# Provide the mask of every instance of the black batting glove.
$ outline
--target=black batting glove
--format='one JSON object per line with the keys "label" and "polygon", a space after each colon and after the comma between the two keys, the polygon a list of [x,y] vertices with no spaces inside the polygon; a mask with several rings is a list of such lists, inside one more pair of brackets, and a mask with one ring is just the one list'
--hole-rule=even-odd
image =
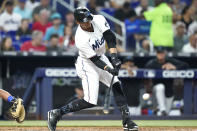
{"label": "black batting glove", "polygon": [[121,61],[118,59],[117,54],[118,53],[112,53],[111,56],[111,61],[114,68],[119,69],[120,69],[121,65]]}
{"label": "black batting glove", "polygon": [[118,76],[119,70],[117,69],[113,69],[109,67],[106,67],[106,69],[104,69],[113,75],[116,76]]}

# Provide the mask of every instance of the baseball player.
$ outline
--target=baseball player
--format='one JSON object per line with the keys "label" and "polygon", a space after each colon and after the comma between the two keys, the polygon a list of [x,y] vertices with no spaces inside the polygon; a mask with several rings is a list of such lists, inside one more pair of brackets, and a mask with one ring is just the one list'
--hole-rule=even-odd
{"label": "baseball player", "polygon": [[20,98],[16,98],[11,95],[11,94],[6,91],[2,89],[0,89],[0,97],[6,101],[10,102],[11,104],[12,102],[12,105],[8,112],[8,114],[18,122],[20,123],[24,121],[25,117],[25,110],[23,104],[23,100]]}
{"label": "baseball player", "polygon": [[[79,55],[75,64],[78,76],[82,79],[82,82],[84,94],[84,98],[75,100],[64,106],[59,109],[55,109],[48,112],[48,127],[51,131],[55,131],[57,122],[61,119],[62,115],[72,112],[78,111],[86,108],[90,108],[96,106],[98,97],[99,85],[99,81],[105,84],[109,87],[112,79],[113,75],[115,76],[114,81],[112,86],[112,90],[114,94],[115,100],[117,104],[120,109],[122,117],[122,121],[124,130],[138,130],[138,126],[131,120],[126,100],[123,92],[121,88],[121,84],[117,77],[118,73],[121,63],[117,57],[116,42],[116,37],[112,32],[105,18],[101,15],[92,15],[88,9],[84,7],[78,7],[74,12],[74,16],[76,21],[79,25],[76,32],[75,39],[75,44],[79,51]],[[108,46],[111,58],[111,63],[105,55],[106,48],[105,41],[106,41]]]}

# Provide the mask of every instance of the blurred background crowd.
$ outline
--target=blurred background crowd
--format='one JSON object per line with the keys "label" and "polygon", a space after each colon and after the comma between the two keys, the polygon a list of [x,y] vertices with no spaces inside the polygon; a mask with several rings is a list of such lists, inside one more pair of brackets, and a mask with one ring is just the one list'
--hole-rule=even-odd
{"label": "blurred background crowd", "polygon": [[[168,51],[179,52],[193,53],[197,52],[197,0],[162,0],[167,4],[162,6],[151,0],[79,0],[75,0],[74,3],[75,7],[80,6],[87,6],[93,14],[97,14],[101,10],[126,24],[126,45],[123,46],[122,42],[118,40],[118,48],[120,52],[127,52],[132,51],[148,53],[153,51],[155,46],[164,46]],[[1,0],[0,31],[1,51],[10,51],[14,50],[19,51],[67,51],[76,52],[74,38],[75,31],[77,26],[74,20],[73,13],[67,10],[58,12],[52,9],[51,5],[52,1],[48,0]],[[118,34],[122,34],[120,25],[108,21],[112,29]],[[162,21],[169,23],[168,26],[163,26]],[[163,18],[158,18],[162,11],[164,15]]]}

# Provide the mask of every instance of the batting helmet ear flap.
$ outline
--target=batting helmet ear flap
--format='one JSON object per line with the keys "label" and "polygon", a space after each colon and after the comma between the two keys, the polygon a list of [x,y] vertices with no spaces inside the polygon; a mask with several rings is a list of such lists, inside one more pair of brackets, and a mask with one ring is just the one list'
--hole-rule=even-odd
{"label": "batting helmet ear flap", "polygon": [[77,7],[79,8],[75,9],[74,14],[75,20],[79,22],[87,22],[93,19],[93,16],[90,12],[86,7]]}

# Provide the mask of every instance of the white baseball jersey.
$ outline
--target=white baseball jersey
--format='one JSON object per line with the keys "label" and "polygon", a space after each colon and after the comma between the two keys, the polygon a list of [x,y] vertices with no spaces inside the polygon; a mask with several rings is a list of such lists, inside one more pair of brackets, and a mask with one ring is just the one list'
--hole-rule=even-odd
{"label": "white baseball jersey", "polygon": [[[112,68],[113,68],[112,64],[109,61],[105,54],[106,49],[105,42],[103,35],[104,32],[110,29],[109,25],[106,20],[102,15],[93,15],[93,20],[91,21],[94,31],[95,32],[89,32],[85,31],[79,26],[78,26],[75,37],[75,44],[79,51],[79,56],[75,64],[78,76],[82,79],[82,82],[84,94],[84,100],[92,104],[97,104],[99,84],[99,80],[100,81],[109,87],[112,77],[112,75],[106,71],[103,70],[97,67],[89,58],[90,58],[96,55],[101,56],[101,60],[103,60],[106,64]],[[114,83],[119,81],[117,77],[116,78],[115,76]]]}
{"label": "white baseball jersey", "polygon": [[19,27],[20,26],[22,17],[18,14],[14,13],[10,14],[5,11],[4,12],[4,13],[0,15],[0,25],[4,30],[9,31],[17,31],[17,30]]}
{"label": "white baseball jersey", "polygon": [[91,22],[94,29],[94,32],[89,32],[85,31],[79,26],[78,26],[75,37],[75,42],[76,46],[79,50],[79,55],[82,57],[87,58],[91,58],[93,56],[97,55],[101,55],[105,53],[105,41],[103,35],[103,34],[105,31],[110,29],[110,28],[105,18],[101,15],[94,15],[93,18],[92,22]]}

